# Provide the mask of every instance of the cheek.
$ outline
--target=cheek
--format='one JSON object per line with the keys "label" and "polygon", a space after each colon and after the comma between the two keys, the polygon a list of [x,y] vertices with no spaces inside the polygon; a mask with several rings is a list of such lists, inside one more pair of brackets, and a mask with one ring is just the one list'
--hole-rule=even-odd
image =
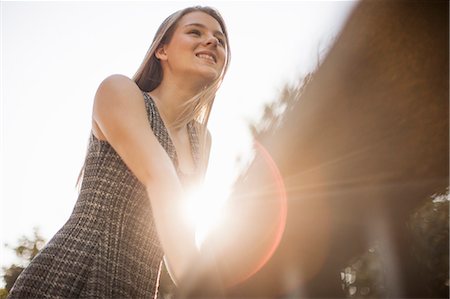
{"label": "cheek", "polygon": [[188,55],[193,52],[194,47],[193,43],[187,39],[182,37],[178,37],[171,45],[172,46],[171,48],[174,56],[179,57],[180,57],[180,53],[182,55]]}
{"label": "cheek", "polygon": [[221,51],[221,55],[220,53],[222,68],[225,64],[225,61],[227,57],[227,52],[225,50]]}
{"label": "cheek", "polygon": [[185,38],[180,38],[178,43],[178,47],[181,49],[192,50],[190,51],[194,50],[198,43],[196,43],[191,39],[187,37],[183,37]]}

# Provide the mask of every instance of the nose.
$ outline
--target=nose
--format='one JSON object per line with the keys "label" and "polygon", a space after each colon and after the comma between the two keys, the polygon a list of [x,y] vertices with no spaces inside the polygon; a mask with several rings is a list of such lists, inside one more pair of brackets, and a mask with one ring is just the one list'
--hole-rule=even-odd
{"label": "nose", "polygon": [[217,46],[219,42],[217,38],[215,36],[211,35],[209,35],[206,39],[205,44],[209,46],[209,45],[216,46]]}

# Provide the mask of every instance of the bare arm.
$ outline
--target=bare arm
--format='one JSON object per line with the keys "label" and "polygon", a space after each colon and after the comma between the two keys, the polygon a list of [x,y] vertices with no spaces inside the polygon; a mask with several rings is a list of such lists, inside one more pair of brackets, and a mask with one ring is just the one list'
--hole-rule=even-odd
{"label": "bare arm", "polygon": [[[237,227],[239,222],[234,219],[236,229],[230,229],[229,223],[224,223],[221,228],[214,232],[213,242],[208,242],[199,253],[195,245],[195,227],[190,224],[183,210],[183,190],[172,162],[152,131],[149,124],[142,93],[135,83],[125,76],[114,75],[104,80],[99,87],[94,100],[93,123],[94,131],[99,138],[107,140],[146,189],[152,206],[153,216],[158,234],[165,256],[165,260],[170,271],[172,279],[177,283],[181,292],[189,293],[199,286],[207,286],[212,289],[226,287],[235,282],[237,276],[242,276],[243,268],[242,262],[246,257],[239,258],[242,245],[240,241],[242,233],[238,234],[235,232],[242,231],[242,227]],[[209,153],[210,137],[208,132],[206,148]],[[238,210],[247,210],[240,204]],[[256,251],[252,248],[253,255],[257,257]],[[249,215],[240,215],[236,218],[242,218]],[[243,267],[248,269],[248,264]],[[237,240],[233,235],[238,236]]]}
{"label": "bare arm", "polygon": [[182,206],[183,190],[172,163],[169,157],[156,138],[149,125],[142,93],[135,83],[125,76],[113,75],[104,80],[99,87],[95,97],[93,116],[94,125],[100,132],[101,137],[106,139],[121,157],[127,165],[145,187],[151,202],[154,219],[159,238],[175,279],[176,280],[182,279],[190,261],[194,259],[198,253],[195,247],[194,236],[194,228],[188,225],[183,215]]}

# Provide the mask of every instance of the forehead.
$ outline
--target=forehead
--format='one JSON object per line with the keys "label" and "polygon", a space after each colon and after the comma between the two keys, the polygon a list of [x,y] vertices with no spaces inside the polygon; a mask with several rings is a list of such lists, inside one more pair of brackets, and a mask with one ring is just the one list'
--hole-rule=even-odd
{"label": "forehead", "polygon": [[204,12],[200,11],[195,11],[185,14],[178,22],[178,28],[181,28],[187,26],[191,24],[199,24],[203,25],[209,29],[215,31],[219,31],[223,33],[221,27],[219,23],[215,18]]}

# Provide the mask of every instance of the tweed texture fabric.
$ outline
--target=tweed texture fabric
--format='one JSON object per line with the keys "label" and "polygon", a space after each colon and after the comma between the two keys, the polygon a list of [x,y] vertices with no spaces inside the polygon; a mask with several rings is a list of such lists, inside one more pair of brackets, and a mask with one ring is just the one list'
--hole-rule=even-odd
{"label": "tweed texture fabric", "polygon": [[[70,218],[21,274],[10,293],[9,298],[156,298],[159,276],[163,253],[153,220],[151,206],[145,189],[108,142],[99,140],[91,133],[85,162],[84,173],[80,193]],[[154,133],[174,164],[181,179],[183,175],[179,169],[176,151],[153,100],[143,92],[149,123]],[[196,129],[193,123],[188,123],[188,130],[194,162],[198,170],[199,154],[199,143]]]}

